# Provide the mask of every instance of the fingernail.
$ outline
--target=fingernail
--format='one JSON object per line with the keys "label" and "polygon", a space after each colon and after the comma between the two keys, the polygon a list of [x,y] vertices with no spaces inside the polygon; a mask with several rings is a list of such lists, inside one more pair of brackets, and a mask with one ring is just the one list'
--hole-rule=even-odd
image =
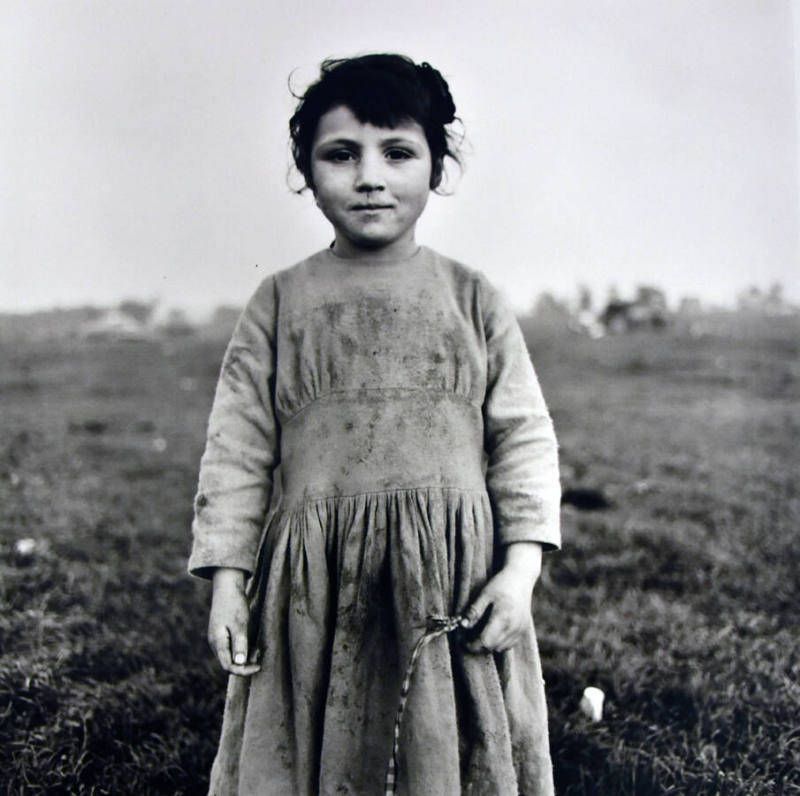
{"label": "fingernail", "polygon": [[234,656],[234,663],[239,664],[244,664],[246,661],[246,656],[242,653],[236,653]]}

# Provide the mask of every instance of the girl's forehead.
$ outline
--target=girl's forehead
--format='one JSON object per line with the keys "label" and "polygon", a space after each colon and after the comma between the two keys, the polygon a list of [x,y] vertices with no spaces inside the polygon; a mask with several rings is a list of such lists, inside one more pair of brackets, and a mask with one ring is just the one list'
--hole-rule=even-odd
{"label": "girl's forehead", "polygon": [[402,120],[392,127],[378,127],[368,122],[361,122],[349,107],[341,105],[330,109],[320,117],[315,133],[314,140],[315,144],[329,138],[369,139],[390,136],[401,136],[426,142],[425,132],[421,125],[412,119]]}

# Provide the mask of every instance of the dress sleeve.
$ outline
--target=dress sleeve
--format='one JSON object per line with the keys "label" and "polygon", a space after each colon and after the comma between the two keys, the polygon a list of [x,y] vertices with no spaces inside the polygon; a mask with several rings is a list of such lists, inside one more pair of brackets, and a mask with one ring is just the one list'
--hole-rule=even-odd
{"label": "dress sleeve", "polygon": [[272,491],[272,474],[279,457],[279,430],[273,405],[275,361],[274,338],[276,309],[275,282],[271,276],[263,282],[251,299],[241,315],[225,353],[209,420],[206,446],[201,461],[192,532],[193,544],[188,566],[190,574],[209,579],[217,567],[239,568],[251,575]]}
{"label": "dress sleeve", "polygon": [[488,458],[486,480],[494,517],[496,537],[501,545],[522,541],[540,542],[545,550],[557,549],[561,546],[560,523],[560,492],[557,444],[552,422],[519,325],[508,303],[484,280],[481,285],[484,329],[487,349],[487,388],[483,406],[485,447]]}

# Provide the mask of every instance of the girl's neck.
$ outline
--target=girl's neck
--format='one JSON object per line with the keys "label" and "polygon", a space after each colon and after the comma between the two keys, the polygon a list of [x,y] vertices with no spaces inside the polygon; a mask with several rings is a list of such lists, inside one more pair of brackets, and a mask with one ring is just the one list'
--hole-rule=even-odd
{"label": "girl's neck", "polygon": [[339,258],[379,264],[389,262],[395,262],[407,259],[413,256],[420,249],[413,235],[405,239],[398,240],[381,247],[371,248],[366,248],[358,246],[344,237],[337,234],[331,249],[332,253]]}

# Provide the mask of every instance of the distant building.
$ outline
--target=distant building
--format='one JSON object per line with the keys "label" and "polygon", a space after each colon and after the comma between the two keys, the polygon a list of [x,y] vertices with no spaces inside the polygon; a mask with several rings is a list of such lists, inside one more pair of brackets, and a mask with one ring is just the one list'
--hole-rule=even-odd
{"label": "distant building", "polygon": [[83,324],[80,331],[80,335],[84,340],[121,341],[141,341],[151,339],[153,335],[152,330],[144,323],[118,308],[114,308],[105,311],[97,318]]}
{"label": "distant building", "polygon": [[206,326],[206,331],[211,337],[228,339],[230,337],[242,312],[242,307],[238,306],[224,305],[220,305],[215,310],[211,318]]}
{"label": "distant building", "polygon": [[763,291],[756,286],[752,286],[738,296],[737,303],[738,309],[744,312],[774,316],[785,316],[795,314],[798,310],[786,301],[783,294],[783,286],[779,283],[774,283],[768,291]]}
{"label": "distant building", "polygon": [[150,306],[146,313],[136,311],[138,304],[128,301],[115,308],[105,310],[95,319],[84,323],[80,331],[80,337],[87,340],[124,341],[141,341],[167,337],[172,338],[189,336],[196,332],[195,326],[191,323],[183,310],[175,308],[162,310],[154,305]]}
{"label": "distant building", "polygon": [[671,323],[664,292],[657,288],[649,286],[640,286],[637,291],[637,297],[632,301],[626,301],[616,298],[611,298],[600,315],[598,320],[607,333],[615,334],[641,329],[661,330]]}
{"label": "distant building", "polygon": [[695,297],[683,297],[681,300],[678,311],[681,316],[699,316],[703,312],[701,303],[699,299]]}
{"label": "distant building", "polygon": [[161,314],[157,313],[152,323],[152,327],[158,335],[172,338],[189,336],[195,333],[195,327],[189,320],[186,314],[183,310],[176,308],[172,308]]}

